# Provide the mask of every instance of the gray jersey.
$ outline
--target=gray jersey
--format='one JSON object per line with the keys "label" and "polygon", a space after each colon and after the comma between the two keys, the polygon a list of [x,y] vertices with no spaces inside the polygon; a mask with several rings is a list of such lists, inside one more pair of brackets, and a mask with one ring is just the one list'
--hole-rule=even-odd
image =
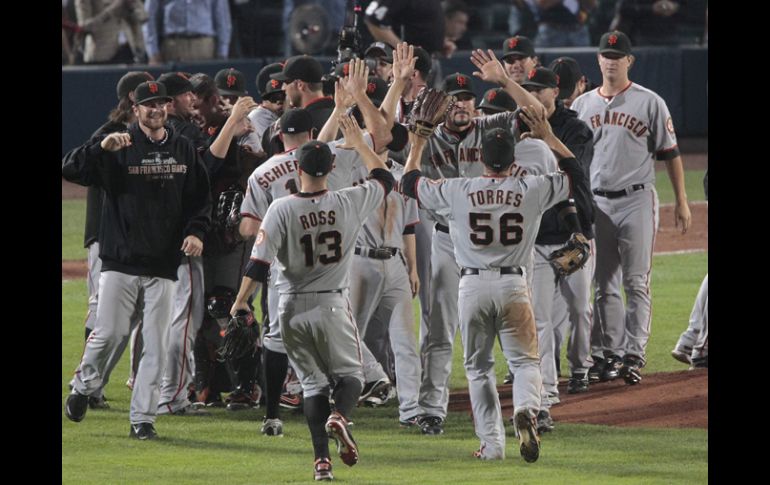
{"label": "gray jersey", "polygon": [[591,188],[606,191],[618,191],[635,184],[654,184],[655,176],[653,157],[660,159],[670,159],[672,154],[678,154],[676,137],[671,117],[665,102],[659,95],[635,83],[629,83],[629,87],[612,98],[608,98],[601,95],[598,88],[582,95],[573,102],[571,108],[577,112],[580,119],[588,124],[594,134],[594,154],[590,168],[591,180]]}
{"label": "gray jersey", "polygon": [[[389,247],[403,249],[403,232],[405,227],[417,224],[419,220],[416,201],[406,196],[394,187],[393,191],[388,195],[376,211],[367,218],[358,236],[357,245],[372,248]],[[353,176],[357,180],[354,185],[365,182],[369,171],[364,167],[360,167]],[[398,183],[403,174],[403,167],[394,163],[390,171]]]}
{"label": "gray jersey", "polygon": [[448,219],[456,259],[459,266],[485,269],[512,266],[525,267],[529,262],[543,212],[558,202],[567,198],[570,194],[569,179],[565,173],[557,172],[545,175],[518,177],[484,177],[452,179],[435,181],[420,177],[417,188],[420,204],[435,211]]}
{"label": "gray jersey", "polygon": [[371,180],[358,186],[338,191],[327,191],[311,196],[294,195],[273,201],[268,209],[256,239],[251,259],[269,263],[277,259],[281,273],[288,283],[280,289],[281,293],[319,292],[345,288],[349,286],[348,278],[349,268],[357,235],[366,218],[382,203],[385,194],[383,185],[379,181]]}
{"label": "gray jersey", "polygon": [[253,126],[254,131],[242,137],[239,141],[239,145],[248,145],[255,153],[264,151],[262,145],[261,141],[264,131],[279,119],[279,116],[263,106],[259,106],[248,114],[248,118]]}

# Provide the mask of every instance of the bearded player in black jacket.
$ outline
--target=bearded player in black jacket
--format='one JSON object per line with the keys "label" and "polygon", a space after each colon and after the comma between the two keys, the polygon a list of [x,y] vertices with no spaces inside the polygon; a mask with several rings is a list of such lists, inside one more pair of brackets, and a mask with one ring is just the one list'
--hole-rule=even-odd
{"label": "bearded player in black jacket", "polygon": [[114,132],[100,140],[90,141],[65,155],[62,165],[62,174],[65,179],[85,186],[98,185],[105,191],[99,239],[102,268],[96,326],[89,338],[73,382],[73,390],[66,402],[65,413],[70,420],[78,422],[84,419],[88,406],[88,396],[101,387],[104,368],[115,348],[129,331],[129,320],[137,305],[142,305],[144,351],[133,390],[130,409],[131,437],[144,440],[156,438],[157,434],[153,426],[157,411],[161,373],[164,367],[166,333],[172,307],[173,284],[182,254],[199,256],[203,248],[202,239],[210,222],[211,203],[207,173],[191,143],[164,124],[167,116],[163,106],[170,101],[162,84],[150,80],[136,87],[134,112],[139,122],[130,125],[127,132]]}

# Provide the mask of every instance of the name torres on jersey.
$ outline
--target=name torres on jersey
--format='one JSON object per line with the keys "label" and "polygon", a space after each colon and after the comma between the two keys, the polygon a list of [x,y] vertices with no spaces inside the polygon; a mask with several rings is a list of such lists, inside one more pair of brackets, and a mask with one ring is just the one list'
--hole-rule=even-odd
{"label": "name torres on jersey", "polygon": [[649,132],[648,128],[642,121],[631,115],[625,113],[614,111],[605,111],[603,119],[601,114],[597,114],[590,117],[592,128],[593,130],[603,125],[612,125],[621,126],[626,128],[640,138]]}
{"label": "name torres on jersey", "polygon": [[489,189],[472,192],[466,194],[474,208],[475,207],[483,205],[509,205],[514,207],[518,207],[520,206],[523,195],[522,193],[516,193],[509,190]]}

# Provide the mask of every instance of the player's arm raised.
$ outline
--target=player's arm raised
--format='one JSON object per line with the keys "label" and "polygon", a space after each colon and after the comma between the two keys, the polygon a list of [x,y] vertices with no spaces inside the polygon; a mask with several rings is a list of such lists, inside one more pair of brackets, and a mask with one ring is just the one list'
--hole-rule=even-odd
{"label": "player's arm raised", "polygon": [[390,131],[390,125],[388,125],[384,117],[368,97],[366,93],[368,81],[368,69],[363,59],[354,59],[350,61],[349,76],[340,81],[353,98],[361,113],[367,130],[372,136],[373,144],[378,150],[384,147],[393,140]]}
{"label": "player's arm raised", "polygon": [[471,62],[480,70],[473,72],[473,75],[485,81],[497,83],[511,96],[518,106],[532,106],[539,107],[543,105],[533,96],[507,75],[504,68],[491,49],[488,49],[486,53],[480,49],[472,51]]}
{"label": "player's arm raised", "polygon": [[339,117],[343,115],[353,104],[353,99],[339,80],[335,82],[335,95],[334,93],[335,106],[333,111],[322,128],[318,135],[317,140],[326,143],[336,140],[339,129]]}
{"label": "player's arm raised", "polygon": [[380,111],[385,118],[388,128],[392,127],[395,117],[396,108],[399,100],[406,86],[406,82],[412,76],[417,58],[414,55],[414,46],[403,42],[398,44],[393,52],[393,80],[385,97],[380,107]]}

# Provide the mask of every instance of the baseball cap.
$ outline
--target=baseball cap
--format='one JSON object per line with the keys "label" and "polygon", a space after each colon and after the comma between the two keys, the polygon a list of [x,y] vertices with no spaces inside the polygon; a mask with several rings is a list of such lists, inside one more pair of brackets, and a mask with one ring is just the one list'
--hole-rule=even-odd
{"label": "baseball cap", "polygon": [[511,132],[500,128],[495,128],[486,132],[483,138],[482,148],[483,162],[486,166],[497,172],[507,169],[514,162],[514,155],[515,141]]}
{"label": "baseball cap", "polygon": [[627,35],[619,31],[611,31],[602,35],[599,45],[599,54],[615,54],[621,56],[627,56],[631,54],[631,43]]}
{"label": "baseball cap", "polygon": [[575,89],[577,82],[581,79],[583,75],[579,66],[576,60],[570,57],[560,57],[551,62],[549,69],[557,75],[559,91],[558,99],[565,99],[571,96]]}
{"label": "baseball cap", "polygon": [[350,63],[349,61],[341,63],[337,64],[337,65],[334,70],[334,75],[338,78],[340,78],[345,77],[349,75]]}
{"label": "baseball cap", "polygon": [[282,133],[291,134],[297,134],[310,131],[313,127],[313,122],[311,114],[306,109],[300,108],[293,108],[284,112],[279,121]]}
{"label": "baseball cap", "polygon": [[137,86],[134,92],[135,98],[135,104],[141,104],[158,99],[164,99],[169,102],[173,99],[167,94],[165,85],[156,81],[148,81],[142,83]]}
{"label": "baseball cap", "polygon": [[168,95],[173,97],[193,90],[193,87],[188,76],[180,72],[168,72],[170,73],[165,73],[158,78],[158,82],[164,84]]}
{"label": "baseball cap", "polygon": [[405,125],[401,124],[395,121],[391,130],[392,140],[387,146],[388,149],[392,151],[398,151],[403,150],[406,145],[408,141],[408,131]]}
{"label": "baseball cap", "polygon": [[320,177],[326,175],[331,171],[333,163],[333,158],[331,150],[327,144],[316,140],[311,140],[300,147],[297,153],[300,168],[306,173],[315,177]]}
{"label": "baseball cap", "polygon": [[533,42],[528,37],[518,35],[507,39],[503,42],[503,52],[502,59],[505,59],[510,56],[515,55],[526,57],[535,57],[535,52]]}
{"label": "baseball cap", "polygon": [[473,90],[472,79],[470,76],[457,72],[446,76],[442,84],[442,90],[448,94],[453,96],[462,93],[467,93],[476,96]]}
{"label": "baseball cap", "polygon": [[291,57],[287,60],[283,67],[282,72],[271,74],[270,78],[285,82],[290,82],[296,80],[315,83],[320,82],[323,75],[323,70],[319,61],[312,57],[307,55],[300,55]]}
{"label": "baseball cap", "polygon": [[136,89],[138,85],[144,82],[154,80],[154,76],[148,72],[144,71],[130,71],[121,77],[117,84],[117,96],[119,100],[127,96]]}
{"label": "baseball cap", "polygon": [[415,69],[421,72],[424,78],[426,79],[432,68],[432,58],[428,52],[422,47],[416,46],[414,49],[414,56],[417,58],[415,64]]}
{"label": "baseball cap", "polygon": [[384,99],[389,89],[388,84],[380,78],[376,76],[369,76],[368,78],[366,92],[368,98],[378,107]]}
{"label": "baseball cap", "polygon": [[283,83],[278,80],[270,79],[270,75],[277,73],[282,71],[283,67],[280,63],[271,63],[262,68],[257,75],[256,80],[256,86],[259,94],[263,97],[274,92],[281,91]]}
{"label": "baseball cap", "polygon": [[484,93],[484,95],[478,107],[482,109],[487,109],[496,113],[508,111],[514,111],[517,107],[516,103],[506,91],[502,88],[493,88]]}
{"label": "baseball cap", "polygon": [[214,79],[216,87],[218,88],[220,95],[229,96],[246,96],[247,92],[245,88],[246,84],[245,75],[240,71],[233,68],[227,68],[218,71]]}
{"label": "baseball cap", "polygon": [[393,48],[389,45],[383,42],[377,42],[372,43],[368,46],[364,53],[364,57],[370,57],[381,58],[385,61],[392,64],[393,62]]}
{"label": "baseball cap", "polygon": [[531,70],[528,74],[527,78],[521,84],[522,87],[549,88],[558,88],[558,77],[549,69],[542,67],[538,67]]}

